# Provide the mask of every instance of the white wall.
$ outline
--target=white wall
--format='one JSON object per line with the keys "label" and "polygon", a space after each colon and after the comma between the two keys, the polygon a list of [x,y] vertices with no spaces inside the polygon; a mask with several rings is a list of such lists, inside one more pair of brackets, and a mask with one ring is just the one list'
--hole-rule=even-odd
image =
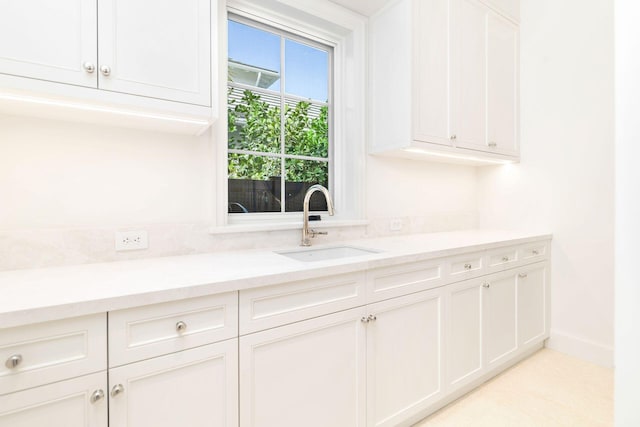
{"label": "white wall", "polygon": [[613,365],[613,307],[614,137],[613,76],[613,3],[606,0],[522,0],[521,50],[522,164],[480,170],[479,222],[481,227],[498,228],[536,228],[553,232],[552,265],[552,332],[551,347],[605,365]]}
{"label": "white wall", "polygon": [[640,326],[640,282],[638,274],[638,243],[640,239],[640,202],[638,186],[640,182],[640,169],[637,162],[640,157],[640,123],[639,119],[640,105],[640,57],[638,53],[640,49],[640,6],[636,0],[616,0],[616,203],[616,357],[615,390],[616,400],[615,411],[616,425],[622,427],[640,425],[640,412],[638,408],[638,399],[640,384],[640,342],[638,331]]}
{"label": "white wall", "polygon": [[0,230],[51,227],[92,227],[96,226],[205,221],[209,215],[210,187],[207,166],[210,158],[208,139],[149,132],[0,115],[0,201]]}
{"label": "white wall", "polygon": [[[192,137],[23,117],[0,115],[0,270],[128,259],[221,250],[298,244],[300,230],[224,235],[209,235],[215,196],[213,182],[216,161],[212,144],[208,136]],[[325,241],[348,239],[389,234],[389,219],[399,217],[403,222],[402,233],[452,230],[475,227],[477,221],[475,168],[371,157],[367,167],[367,214],[371,221],[370,226],[331,230]],[[147,229],[150,234],[150,250],[114,253],[114,231],[118,229]]]}

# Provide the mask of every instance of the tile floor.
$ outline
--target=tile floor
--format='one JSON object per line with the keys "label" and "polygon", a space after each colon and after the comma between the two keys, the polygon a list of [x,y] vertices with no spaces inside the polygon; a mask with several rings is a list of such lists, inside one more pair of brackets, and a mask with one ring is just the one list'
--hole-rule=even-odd
{"label": "tile floor", "polygon": [[470,393],[440,410],[413,427],[468,427],[570,427],[613,426],[613,370],[595,365],[548,349],[543,349]]}

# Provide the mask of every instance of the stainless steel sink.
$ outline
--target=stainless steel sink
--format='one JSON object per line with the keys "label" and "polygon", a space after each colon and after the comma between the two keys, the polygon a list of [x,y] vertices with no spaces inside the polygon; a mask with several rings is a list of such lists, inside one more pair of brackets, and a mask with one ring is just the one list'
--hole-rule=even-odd
{"label": "stainless steel sink", "polygon": [[312,262],[361,256],[375,254],[380,252],[375,250],[355,247],[351,246],[337,246],[335,247],[328,247],[313,249],[303,249],[287,251],[278,251],[277,254],[285,256],[295,260],[306,262]]}

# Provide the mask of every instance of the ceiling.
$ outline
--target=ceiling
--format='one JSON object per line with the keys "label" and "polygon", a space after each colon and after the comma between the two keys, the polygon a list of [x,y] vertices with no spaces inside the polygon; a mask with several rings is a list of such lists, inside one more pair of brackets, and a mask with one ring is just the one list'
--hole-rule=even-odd
{"label": "ceiling", "polygon": [[366,16],[370,16],[388,2],[390,0],[329,0],[335,3],[341,5],[347,8]]}

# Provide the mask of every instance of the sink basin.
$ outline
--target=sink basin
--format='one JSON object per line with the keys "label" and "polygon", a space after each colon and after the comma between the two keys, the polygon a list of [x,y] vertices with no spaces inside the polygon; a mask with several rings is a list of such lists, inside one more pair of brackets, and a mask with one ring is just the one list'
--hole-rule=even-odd
{"label": "sink basin", "polygon": [[306,262],[312,262],[361,256],[379,253],[379,251],[349,246],[339,246],[335,247],[329,247],[313,249],[303,249],[287,251],[281,251],[275,253],[285,256],[295,260]]}

